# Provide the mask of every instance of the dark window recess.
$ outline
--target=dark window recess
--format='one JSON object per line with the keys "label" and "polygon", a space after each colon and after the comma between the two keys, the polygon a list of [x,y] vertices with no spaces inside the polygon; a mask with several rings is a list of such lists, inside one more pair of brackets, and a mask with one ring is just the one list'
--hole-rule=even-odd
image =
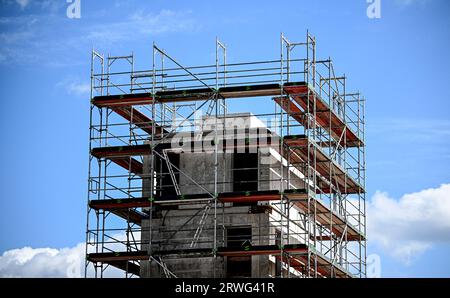
{"label": "dark window recess", "polygon": [[234,153],[233,156],[233,191],[258,191],[258,153]]}
{"label": "dark window recess", "polygon": [[[232,278],[251,277],[251,256],[234,256],[230,257],[227,257],[226,266],[226,278]],[[227,228],[226,232],[227,236],[227,247],[243,247],[251,244],[251,226],[245,226],[243,227],[231,227]]]}
{"label": "dark window recess", "polygon": [[[160,174],[156,182],[157,195],[161,196],[176,195],[176,191],[171,177],[169,173],[169,168],[168,170],[167,162],[161,158],[155,158],[155,169]],[[173,167],[173,165],[179,169],[180,163],[180,155],[175,153],[168,153],[169,160],[172,164],[172,169],[178,185],[179,181],[179,174],[178,170]]]}

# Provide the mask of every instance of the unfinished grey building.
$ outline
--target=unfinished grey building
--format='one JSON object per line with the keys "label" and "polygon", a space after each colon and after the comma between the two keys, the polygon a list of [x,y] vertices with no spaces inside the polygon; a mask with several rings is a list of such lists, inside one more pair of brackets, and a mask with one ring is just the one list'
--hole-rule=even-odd
{"label": "unfinished grey building", "polygon": [[226,46],[216,39],[216,62],[210,65],[185,66],[157,46],[153,45],[153,64],[150,70],[135,70],[134,56],[103,56],[93,50],[91,74],[91,112],[88,217],[86,239],[86,276],[100,277],[120,274],[129,277],[366,277],[366,261],[364,100],[360,94],[348,92],[346,76],[336,76],[332,60],[316,60],[316,40],[308,33],[304,42],[292,43],[282,34],[280,58],[272,60],[229,63],[226,59]]}

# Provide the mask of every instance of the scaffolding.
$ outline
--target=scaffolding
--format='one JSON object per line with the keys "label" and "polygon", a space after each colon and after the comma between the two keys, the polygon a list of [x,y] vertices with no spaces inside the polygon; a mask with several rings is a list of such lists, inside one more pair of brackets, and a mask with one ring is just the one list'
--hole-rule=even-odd
{"label": "scaffolding", "polygon": [[[265,256],[280,267],[271,277],[366,277],[365,133],[365,98],[358,92],[347,92],[347,76],[337,76],[331,59],[317,60],[316,55],[316,39],[308,33],[304,42],[291,42],[282,33],[280,40],[280,58],[274,60],[227,63],[227,47],[216,38],[215,63],[210,65],[185,66],[153,43],[152,69],[135,71],[135,54],[124,56],[104,56],[93,50],[91,64],[91,92],[88,197],[85,276],[104,277],[111,268],[129,278],[143,276],[143,264],[156,264],[166,277],[178,277],[169,264],[172,258],[189,258],[212,257],[214,277],[221,277],[216,272],[224,258],[236,256]],[[258,165],[257,169],[233,168],[233,176],[266,167],[268,175],[257,175],[256,181],[233,181],[223,168],[226,163],[224,151],[255,148],[259,157],[264,152],[279,161],[267,166]],[[250,237],[236,236],[249,241],[239,245],[232,245],[224,230],[230,225],[229,216],[239,216],[239,212],[262,214],[269,219],[252,228]],[[176,153],[185,152],[186,148],[198,148],[210,155],[213,161],[205,170],[211,173],[208,181],[200,180],[173,160]],[[230,142],[226,132],[227,120],[250,116],[229,112],[238,109],[237,102],[241,102],[252,116],[265,121],[264,130],[260,126],[255,134],[247,127],[240,136],[233,135]],[[188,211],[180,224],[164,224],[164,213],[181,207]],[[262,130],[267,137],[262,141],[259,134]],[[255,182],[258,188],[244,189]],[[209,140],[209,146],[205,147],[205,139]],[[239,191],[232,189],[238,183]],[[173,141],[181,136],[182,141]]]}

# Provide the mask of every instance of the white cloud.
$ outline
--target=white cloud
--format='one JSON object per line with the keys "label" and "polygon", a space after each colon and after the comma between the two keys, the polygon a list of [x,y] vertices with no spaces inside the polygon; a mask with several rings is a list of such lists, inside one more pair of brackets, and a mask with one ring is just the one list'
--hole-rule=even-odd
{"label": "white cloud", "polygon": [[[65,6],[65,2],[45,0],[37,2],[30,2],[29,6],[38,7],[34,14],[25,14],[18,16],[10,16],[0,17],[0,54],[5,57],[4,62],[23,64],[36,64],[50,66],[73,65],[83,63],[87,63],[85,59],[79,60],[81,56],[85,57],[86,53],[94,46],[98,48],[104,48],[119,47],[128,42],[141,42],[147,39],[149,44],[155,35],[194,31],[199,27],[198,22],[193,17],[191,11],[181,10],[172,10],[164,9],[154,12],[150,12],[141,10],[132,12],[116,12],[124,16],[120,20],[97,22],[105,18],[95,16],[95,12],[86,12],[83,18],[95,20],[87,23],[71,22],[66,18],[61,16],[61,3]],[[113,6],[109,9],[124,10],[123,8]],[[58,34],[54,34],[56,27]],[[106,14],[112,14],[109,10]]]}
{"label": "white cloud", "polygon": [[28,7],[28,5],[30,1],[28,0],[16,0],[16,3],[19,4],[22,9],[24,9],[27,5]]}
{"label": "white cloud", "polygon": [[438,243],[450,243],[450,184],[444,184],[437,188],[428,189],[413,193],[403,195],[399,200],[392,199],[387,193],[380,192],[376,192],[368,206],[368,240],[379,245],[388,253],[398,258],[406,264],[410,263],[417,257]]}
{"label": "white cloud", "polygon": [[75,94],[80,96],[84,95],[88,95],[90,92],[90,84],[88,83],[76,83],[72,82],[67,86],[67,90],[69,94]]}
{"label": "white cloud", "polygon": [[[5,251],[0,257],[0,278],[5,277],[38,277],[75,278],[84,277],[85,271],[85,242],[77,244],[73,247],[57,249],[55,248],[35,248],[27,247]],[[122,241],[126,240],[126,233],[118,233],[108,236],[112,239],[116,239],[117,243],[110,243],[105,245],[106,248],[113,251],[123,251],[127,248],[123,245]],[[108,269],[103,272],[103,277],[124,277],[125,272],[112,266],[108,266]],[[94,271],[92,263],[88,267],[88,277],[94,277]],[[136,233],[133,238],[139,242],[140,240],[140,234]],[[94,252],[94,247],[89,245],[89,252]]]}
{"label": "white cloud", "polygon": [[52,248],[36,248],[26,247],[18,249],[13,249],[5,252],[0,257],[0,277],[82,277],[84,274],[84,259],[85,247],[84,243],[81,243],[71,248],[56,249]]}
{"label": "white cloud", "polygon": [[95,26],[85,35],[87,40],[94,42],[96,46],[101,46],[110,45],[114,43],[137,39],[143,37],[149,38],[153,35],[157,35],[165,33],[178,32],[187,32],[195,30],[197,28],[197,24],[192,18],[189,11],[176,11],[164,9],[157,13],[147,13],[141,10],[136,12],[123,21]]}
{"label": "white cloud", "polygon": [[78,96],[82,97],[83,96],[88,96],[90,92],[90,83],[86,82],[82,82],[79,80],[75,78],[69,77],[57,83],[56,86],[57,89],[61,89],[65,92],[70,95]]}
{"label": "white cloud", "polygon": [[406,7],[417,4],[421,5],[425,5],[429,3],[432,0],[396,0],[395,2],[398,6],[405,7]]}
{"label": "white cloud", "polygon": [[368,127],[368,129],[372,135],[376,135],[378,137],[388,138],[394,140],[400,139],[401,143],[405,140],[416,141],[420,142],[424,141],[428,142],[433,141],[437,142],[442,141],[446,141],[450,136],[450,121],[446,119],[424,118],[419,119],[403,118],[380,118],[372,122]]}
{"label": "white cloud", "polygon": [[0,0],[1,4],[8,5],[19,5],[20,9],[24,10],[26,8],[30,7],[54,12],[55,10],[67,5],[65,0],[40,0],[36,1],[28,0]]}

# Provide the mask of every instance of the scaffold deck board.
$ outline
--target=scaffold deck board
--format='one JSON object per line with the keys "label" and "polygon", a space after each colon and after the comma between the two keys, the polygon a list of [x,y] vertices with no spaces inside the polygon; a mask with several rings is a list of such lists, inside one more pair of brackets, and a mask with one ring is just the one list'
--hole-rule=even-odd
{"label": "scaffold deck board", "polygon": [[141,208],[150,207],[152,202],[150,198],[144,198],[134,198],[114,199],[110,199],[90,200],[89,203],[90,207],[96,210],[114,210],[132,208]]}
{"label": "scaffold deck board", "polygon": [[[279,84],[257,84],[255,85],[245,85],[219,88],[218,92],[222,97],[226,99],[247,97],[270,96],[281,95],[281,89]],[[214,89],[206,88],[198,88],[196,89],[183,89],[168,91],[157,91],[155,99],[155,103],[164,103],[175,102],[192,101],[207,100],[213,98],[214,94],[216,93]],[[153,97],[151,93],[135,93],[131,94],[127,94],[100,96],[97,96],[92,99],[92,104],[98,107],[117,107],[152,104],[153,102]]]}
{"label": "scaffold deck board", "polygon": [[[112,110],[125,119],[140,128],[148,134],[152,134],[152,126],[154,123],[150,118],[136,109],[128,106],[123,107],[114,107]],[[168,132],[163,129],[159,125],[155,124],[156,125],[155,130],[155,135],[159,135],[163,132]]]}
{"label": "scaffold deck board", "polygon": [[283,110],[299,123],[303,125],[306,129],[310,127],[307,122],[306,120],[306,116],[304,112],[300,110],[300,108],[295,104],[287,97],[275,97],[274,100],[277,104],[281,106]]}
{"label": "scaffold deck board", "polygon": [[137,156],[150,155],[152,150],[150,144],[143,144],[141,145],[115,146],[93,148],[91,151],[91,155],[97,158],[121,158],[133,156]]}
{"label": "scaffold deck board", "polygon": [[[152,204],[157,205],[171,204],[175,203],[179,204],[196,202],[196,200],[208,200],[210,201],[214,199],[212,195],[206,193],[204,194],[176,195],[169,195],[157,196],[152,199],[148,197],[115,199],[111,199],[89,200],[89,206],[94,209],[113,210],[131,208],[143,208],[150,207]],[[232,192],[220,193],[218,196],[218,200],[225,203],[237,203],[246,202],[244,203],[263,201],[275,201],[281,199],[281,193],[275,189],[270,191],[258,191],[236,192]],[[289,191],[289,196],[291,196],[293,200],[306,196],[306,190],[298,189]]]}
{"label": "scaffold deck board", "polygon": [[[330,276],[335,276],[339,278],[351,278],[352,276],[345,270],[341,268],[337,265],[332,265],[328,259],[319,254],[317,256],[312,253],[310,260],[310,273],[314,274],[316,266],[316,256],[317,258],[317,272],[321,277]],[[294,255],[289,257],[289,265],[300,272],[304,271],[307,266],[308,262],[308,255]]]}
{"label": "scaffold deck board", "polygon": [[273,96],[281,93],[281,89],[279,84],[259,84],[257,85],[247,85],[241,86],[225,87],[219,88],[219,92],[223,97],[228,99],[231,98],[254,97],[261,96]]}
{"label": "scaffold deck board", "polygon": [[[353,147],[362,146],[363,144],[362,140],[346,125],[344,120],[331,109],[328,104],[324,101],[320,95],[319,95],[303,82],[299,83],[296,82],[292,83],[286,83],[283,87],[284,91],[291,96],[298,105],[305,111],[309,109],[311,112],[315,101],[316,107],[316,120],[319,125],[329,132],[332,137],[337,141],[341,141],[342,144],[348,147]],[[292,107],[291,103],[287,104],[283,104],[282,107]],[[340,138],[344,131],[345,129],[345,138]]]}
{"label": "scaffold deck board", "polygon": [[[364,191],[361,185],[354,180],[339,164],[328,156],[319,146],[312,142],[310,142],[306,136],[286,136],[283,141],[288,145],[295,154],[290,154],[290,162],[294,165],[302,164],[309,160],[310,165],[316,165],[316,171],[321,175],[317,177],[320,180],[327,180],[318,183],[320,189],[325,193],[329,193],[331,192],[330,188],[325,181],[331,182],[334,187],[339,189],[340,192],[348,194],[357,193],[363,193]],[[304,171],[303,166],[298,169]]]}
{"label": "scaffold deck board", "polygon": [[[281,248],[276,245],[247,245],[249,246],[235,247],[217,247],[217,255],[222,256],[238,256],[261,255],[281,255]],[[121,261],[144,260],[148,260],[149,256],[147,251],[134,251],[130,252],[112,252],[94,253],[88,254],[88,260],[95,262],[110,262]],[[152,255],[162,256],[160,255],[168,256],[170,255],[182,257],[185,255],[194,254],[203,254],[213,256],[213,248],[179,248],[181,249],[176,249],[153,251]],[[308,247],[304,244],[288,244],[283,247],[283,251],[286,253],[295,254],[304,254],[308,252]]]}
{"label": "scaffold deck board", "polygon": [[139,105],[145,105],[153,103],[153,98],[151,93],[134,93],[132,94],[109,95],[103,96],[96,96],[92,98],[91,103],[97,107],[101,108],[106,107],[112,108],[119,107],[123,107]]}
{"label": "scaffold deck board", "polygon": [[130,157],[126,157],[122,158],[121,157],[118,157],[109,159],[112,161],[126,170],[131,172],[132,173],[137,175],[140,176],[143,174],[143,164],[135,159]]}
{"label": "scaffold deck board", "polygon": [[[336,237],[341,237],[346,231],[346,236],[343,240],[352,241],[364,240],[364,236],[348,222],[339,215],[332,211],[323,202],[312,197],[308,201],[308,195],[306,189],[290,189],[283,192],[283,196],[290,200],[297,208],[305,213],[316,214],[316,220],[327,229],[331,229]],[[128,213],[125,211],[121,212],[118,210],[128,210],[134,208],[147,208],[153,205],[196,203],[198,199],[204,199],[208,201],[213,201],[212,195],[204,194],[194,194],[181,196],[173,195],[157,197],[153,200],[149,198],[135,198],[115,199],[93,200],[89,201],[89,206],[96,210],[106,210],[111,211],[115,214],[134,223],[139,224],[144,219],[148,218],[146,214],[139,212]],[[235,192],[220,193],[218,197],[221,202],[226,203],[250,203],[266,201],[277,201],[281,200],[281,193],[275,189],[271,191]]]}
{"label": "scaffold deck board", "polygon": [[[261,245],[255,246],[247,245],[249,246],[237,247],[227,247],[219,248],[217,252],[221,256],[241,256],[262,255],[281,255],[281,248],[276,245]],[[304,244],[288,244],[283,247],[283,252],[292,254],[307,253],[308,247]]]}
{"label": "scaffold deck board", "polygon": [[299,200],[295,202],[295,206],[302,210],[303,212],[316,215],[316,220],[323,226],[328,229],[332,228],[331,229],[336,237],[342,237],[345,232],[343,240],[354,241],[364,240],[364,236],[356,229],[343,218],[332,210],[319,200],[309,200],[309,209],[308,206],[308,199],[304,200]]}
{"label": "scaffold deck board", "polygon": [[[226,151],[228,153],[232,153],[231,149],[243,149],[235,151],[235,153],[245,153],[247,148],[259,148],[268,147],[279,148],[280,142],[280,137],[272,134],[268,129],[259,128],[250,130],[246,129],[240,130],[222,131],[215,136],[214,131],[204,131],[200,133],[194,132],[183,132],[177,133],[176,138],[169,136],[163,141],[156,145],[154,149],[158,151],[165,150],[175,150],[178,152],[214,152],[216,144],[218,152]],[[213,143],[216,137],[217,144]]]}
{"label": "scaffold deck board", "polygon": [[[309,99],[309,107],[312,108],[315,99],[316,105],[316,121],[337,141],[341,141],[341,144],[350,147],[359,146],[363,145],[362,141],[328,105],[317,93],[313,91],[303,82],[284,83],[283,90],[292,97],[297,104],[304,110],[308,110],[308,97]],[[153,96],[149,93],[135,93],[128,94],[97,96],[92,99],[92,103],[98,107],[111,107],[119,114],[127,119],[132,111],[129,107],[137,105],[153,104]],[[265,96],[273,96],[281,94],[281,88],[279,84],[263,84],[259,85],[250,85],[227,87],[219,88],[219,94],[225,98],[235,98]],[[212,98],[214,94],[214,90],[206,88],[200,88],[198,89],[188,89],[169,91],[160,91],[156,93],[156,102],[171,102],[205,100]],[[293,118],[303,125],[307,125],[301,111],[292,101],[287,98],[276,98],[277,103],[281,105],[285,111],[293,115]],[[145,123],[151,123],[150,119],[141,113],[136,115],[144,121],[137,120],[136,122]],[[151,128],[146,127],[146,131],[151,133]],[[345,138],[340,137],[345,129]],[[123,108],[128,106],[128,110]],[[133,109],[133,114],[137,111]]]}
{"label": "scaffold deck board", "polygon": [[142,224],[142,220],[148,219],[149,217],[148,215],[138,211],[131,209],[115,209],[111,210],[111,212],[116,215],[126,220],[131,223],[141,226]]}
{"label": "scaffold deck board", "polygon": [[[289,265],[294,268],[300,270],[310,261],[311,269],[314,273],[317,259],[317,272],[324,276],[331,276],[332,270],[337,277],[352,277],[349,273],[336,264],[333,265],[328,258],[308,248],[307,244],[287,244],[282,249],[277,245],[251,245],[239,247],[219,247],[217,250],[217,255],[222,257],[239,256],[272,255],[280,258],[282,252],[289,255]],[[145,261],[150,259],[149,255],[147,251],[134,251],[132,252],[113,252],[93,253],[87,254],[87,259],[92,262],[105,263],[110,264],[117,267],[120,266],[125,269],[126,262],[133,261]],[[155,251],[151,254],[155,256],[163,256],[167,257],[174,256],[178,258],[186,258],[200,254],[204,256],[213,256],[213,248],[195,248],[193,249],[187,248],[185,249],[179,249]],[[135,274],[138,265],[131,263],[135,266],[131,269],[135,272],[130,272],[130,266],[128,272]],[[311,256],[309,259],[307,254]],[[286,261],[288,259],[282,258]]]}
{"label": "scaffold deck board", "polygon": [[275,190],[269,191],[254,191],[232,192],[220,193],[218,197],[221,202],[228,203],[249,203],[263,201],[273,201],[281,199],[281,195],[279,191]]}
{"label": "scaffold deck board", "polygon": [[148,260],[149,258],[147,251],[133,251],[129,252],[113,252],[93,253],[89,253],[86,258],[90,261],[95,262],[101,262],[106,263],[110,262],[131,261]]}

